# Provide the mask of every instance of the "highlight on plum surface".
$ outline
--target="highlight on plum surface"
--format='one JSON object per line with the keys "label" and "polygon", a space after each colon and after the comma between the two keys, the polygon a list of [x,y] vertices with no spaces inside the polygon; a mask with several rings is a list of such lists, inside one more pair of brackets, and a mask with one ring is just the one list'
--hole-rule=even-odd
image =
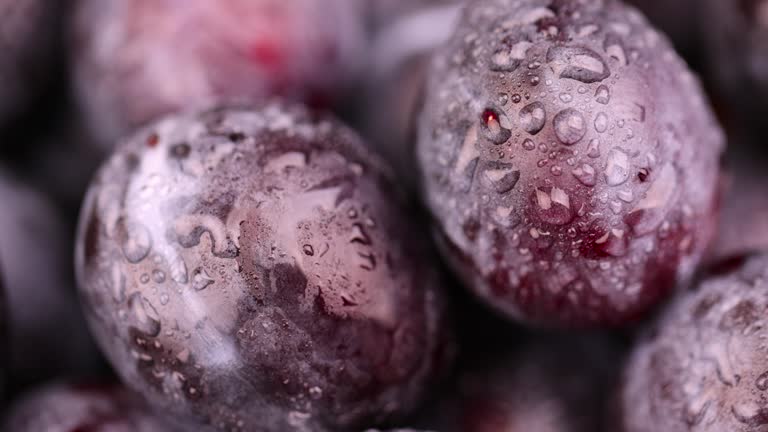
{"label": "highlight on plum surface", "polygon": [[724,139],[696,79],[662,36],[634,9],[612,0],[481,0],[468,4],[453,39],[433,58],[417,147],[425,200],[435,220],[438,241],[454,268],[475,293],[495,308],[516,319],[543,326],[593,326],[620,325],[637,320],[679,285],[688,281],[713,236],[720,155],[724,147]]}
{"label": "highlight on plum surface", "polygon": [[334,120],[296,107],[271,104],[255,109],[222,109],[169,117],[151,125],[124,141],[95,177],[82,210],[77,256],[78,277],[87,314],[96,338],[125,382],[164,410],[213,430],[314,431],[358,430],[403,415],[414,408],[449,355],[438,279],[427,252],[391,181],[387,168],[363,146],[356,134]]}

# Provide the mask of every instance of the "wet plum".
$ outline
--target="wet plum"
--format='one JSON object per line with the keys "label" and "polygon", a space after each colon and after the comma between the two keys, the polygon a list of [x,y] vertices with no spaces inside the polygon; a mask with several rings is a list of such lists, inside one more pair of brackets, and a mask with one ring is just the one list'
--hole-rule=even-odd
{"label": "wet plum", "polygon": [[738,266],[721,267],[720,273],[703,282],[697,290],[683,295],[668,309],[655,327],[639,342],[626,369],[621,402],[625,432],[666,431],[754,432],[768,430],[768,408],[766,401],[768,386],[768,349],[765,344],[766,334],[765,310],[768,306],[765,293],[768,288],[768,256],[762,255],[746,259]]}
{"label": "wet plum", "polygon": [[602,430],[608,390],[613,386],[618,373],[619,355],[613,343],[603,339],[587,337],[564,338],[560,337],[544,337],[513,349],[500,349],[477,356],[462,369],[451,389],[445,392],[440,403],[428,411],[427,428],[447,432],[487,432],[510,431],[562,432],[593,432]]}
{"label": "wet plum", "polygon": [[138,397],[120,386],[114,385],[79,382],[77,383],[59,383],[36,390],[17,401],[6,415],[2,430],[17,432],[157,432],[171,432],[176,430],[156,417],[142,402]]}
{"label": "wet plum", "polygon": [[192,107],[207,107],[222,100],[260,100],[275,95],[317,103],[332,100],[357,71],[364,42],[362,3],[355,0],[225,0],[212,2],[207,0],[77,0],[73,31],[73,73],[80,102],[92,129],[105,145],[110,145],[124,134],[160,115]]}
{"label": "wet plum", "polygon": [[60,0],[0,0],[0,44],[3,50],[0,60],[0,78],[4,82],[0,91],[0,125],[10,117],[24,109],[39,91],[46,80],[52,56],[55,12],[59,6]]}
{"label": "wet plum", "polygon": [[661,35],[635,10],[613,0],[479,0],[468,5],[450,42],[436,54],[430,70],[424,114],[421,118],[417,151],[422,173],[424,197],[434,217],[438,241],[455,269],[479,296],[509,316],[532,324],[550,326],[592,326],[619,325],[636,320],[680,283],[687,281],[711,240],[716,212],[716,188],[723,137],[695,78]]}
{"label": "wet plum", "polygon": [[97,348],[88,334],[87,327],[77,300],[75,284],[71,270],[72,254],[68,241],[67,228],[61,214],[45,195],[19,180],[4,169],[0,170],[0,257],[3,267],[3,281],[8,307],[9,377],[13,386],[30,384],[63,373],[77,374],[91,370],[98,362]]}
{"label": "wet plum", "polygon": [[400,201],[385,166],[363,146],[355,134],[332,119],[298,108],[272,104],[255,109],[222,109],[166,118],[145,128],[123,142],[97,174],[82,209],[77,256],[78,278],[93,332],[126,383],[178,418],[193,418],[215,431],[343,431],[373,425],[411,410],[446,357],[444,327],[437,277],[425,248]]}

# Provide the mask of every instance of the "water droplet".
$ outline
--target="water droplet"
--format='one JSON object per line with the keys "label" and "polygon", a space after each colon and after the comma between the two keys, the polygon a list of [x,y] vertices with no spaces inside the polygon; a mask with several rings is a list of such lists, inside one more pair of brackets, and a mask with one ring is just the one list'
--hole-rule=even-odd
{"label": "water droplet", "polygon": [[527,132],[532,135],[538,134],[543,128],[546,122],[546,113],[544,105],[540,102],[534,102],[524,107],[520,112],[520,117],[521,127]]}
{"label": "water droplet", "polygon": [[557,138],[565,145],[573,145],[579,142],[586,134],[586,122],[582,114],[578,111],[572,108],[568,108],[558,113],[554,119],[554,127]]}
{"label": "water droplet", "polygon": [[592,139],[589,144],[587,151],[587,155],[591,158],[599,158],[601,154],[600,149],[600,141],[597,139]]}
{"label": "water droplet", "polygon": [[129,223],[131,224],[120,223],[118,227],[117,235],[124,255],[129,262],[135,264],[141,262],[150,252],[152,244],[151,236],[146,227],[138,223]]}
{"label": "water droplet", "polygon": [[310,256],[314,256],[314,249],[311,245],[307,244],[304,244],[302,248],[303,251],[305,255]]}
{"label": "water droplet", "polygon": [[516,104],[521,102],[522,98],[520,94],[513,94],[511,98],[513,103],[515,103]]}
{"label": "water droplet", "polygon": [[509,102],[509,95],[506,93],[500,93],[498,96],[498,101],[499,105],[504,106]]}
{"label": "water droplet", "polygon": [[562,175],[562,168],[559,166],[554,166],[550,168],[550,172],[555,176],[558,176]]}
{"label": "water droplet", "polygon": [[309,388],[309,391],[311,398],[317,400],[321,398],[323,392],[321,388],[316,386]]}
{"label": "water droplet", "polygon": [[541,77],[535,76],[530,79],[530,84],[533,86],[537,86],[540,82],[540,78]]}
{"label": "water droplet", "polygon": [[127,305],[131,313],[130,324],[143,333],[151,337],[157,336],[160,332],[161,328],[159,315],[154,307],[146,298],[143,298],[139,292],[134,292],[129,296]]}
{"label": "water droplet", "polygon": [[628,180],[630,167],[629,156],[623,151],[617,148],[613,148],[608,155],[607,164],[605,174],[606,182],[611,186],[617,186],[623,184]]}
{"label": "water droplet", "polygon": [[582,166],[573,170],[572,173],[582,184],[586,186],[591,187],[595,186],[597,177],[596,175],[596,171],[591,165],[587,164],[583,164]]}
{"label": "water droplet", "polygon": [[169,301],[169,296],[166,294],[161,294],[159,298],[160,298],[160,301],[161,305],[167,305]]}
{"label": "water droplet", "polygon": [[621,38],[615,34],[611,33],[607,35],[603,46],[604,50],[608,56],[618,61],[622,65],[628,65],[627,57],[623,45]]}
{"label": "water droplet", "polygon": [[192,286],[195,290],[200,291],[205,289],[212,284],[214,280],[204,268],[198,267],[193,271],[192,276]]}
{"label": "water droplet", "polygon": [[633,201],[634,197],[633,192],[630,190],[622,190],[617,193],[617,197],[621,200],[627,203],[631,203]]}
{"label": "water droplet", "polygon": [[494,109],[488,108],[483,111],[481,118],[482,125],[481,130],[484,137],[497,145],[503,144],[510,138],[512,133],[509,127],[509,121],[505,115]]}
{"label": "water droplet", "polygon": [[165,280],[166,277],[164,272],[160,270],[154,270],[152,273],[152,277],[155,283],[162,284]]}
{"label": "water droplet", "polygon": [[111,280],[110,282],[112,290],[113,297],[117,302],[121,302],[125,300],[125,277],[123,273],[120,265],[117,261],[112,264],[111,275]]}
{"label": "water droplet", "polygon": [[605,85],[600,85],[597,89],[595,93],[595,97],[597,102],[601,104],[605,105],[609,103],[611,97],[609,88]]}
{"label": "water droplet", "polygon": [[607,130],[609,121],[607,116],[604,112],[599,112],[595,118],[594,123],[595,130],[599,133],[603,133]]}
{"label": "water droplet", "polygon": [[376,267],[376,260],[374,255],[369,252],[358,252],[358,256],[361,258],[359,265],[362,269],[369,271],[373,271]]}
{"label": "water droplet", "polygon": [[622,208],[623,207],[620,201],[612,201],[609,205],[613,213],[617,215],[621,214]]}
{"label": "water droplet", "polygon": [[551,64],[560,78],[573,79],[585,83],[592,83],[602,81],[610,76],[610,71],[607,65],[599,55],[591,49],[584,47],[552,46],[547,53],[547,62]]}
{"label": "water droplet", "polygon": [[520,177],[520,171],[515,169],[512,164],[497,162],[487,162],[484,164],[482,180],[484,185],[489,188],[493,189],[500,194],[505,194],[514,189]]}
{"label": "water droplet", "polygon": [[760,426],[768,424],[768,409],[761,407],[758,403],[751,401],[739,401],[732,406],[732,412],[735,418],[740,422],[749,425],[749,430],[762,430]]}
{"label": "water droplet", "polygon": [[562,93],[559,95],[559,99],[564,103],[570,103],[573,99],[572,95],[568,93]]}
{"label": "water droplet", "polygon": [[543,222],[555,225],[563,225],[569,223],[573,218],[573,213],[571,208],[569,195],[563,190],[553,186],[548,192],[546,188],[537,188],[535,191],[535,198],[536,208],[540,218]]}
{"label": "water droplet", "polygon": [[492,71],[501,72],[511,72],[517,69],[521,63],[526,57],[527,52],[532,43],[526,41],[522,41],[510,46],[506,46],[497,50],[491,55],[490,68]]}
{"label": "water droplet", "polygon": [[143,273],[140,277],[140,281],[142,284],[146,284],[150,281],[150,277],[149,274],[145,273]]}
{"label": "water droplet", "polygon": [[359,223],[355,223],[352,227],[352,234],[350,239],[350,243],[358,243],[364,245],[371,245],[371,240],[367,233],[366,233],[365,229],[363,225]]}
{"label": "water droplet", "polygon": [[756,387],[761,391],[765,391],[768,390],[768,371],[767,371],[758,376],[758,377],[755,382]]}
{"label": "water droplet", "polygon": [[709,392],[705,392],[695,397],[686,404],[685,411],[685,418],[688,425],[693,426],[699,424],[704,417],[711,403],[711,398]]}
{"label": "water droplet", "polygon": [[526,150],[531,151],[535,150],[536,146],[534,142],[530,139],[525,139],[523,143],[523,148]]}

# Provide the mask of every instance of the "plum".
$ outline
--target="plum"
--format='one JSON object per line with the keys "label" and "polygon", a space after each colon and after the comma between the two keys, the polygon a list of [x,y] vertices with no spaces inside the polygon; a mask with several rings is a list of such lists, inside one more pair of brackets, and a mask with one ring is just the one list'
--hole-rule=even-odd
{"label": "plum", "polygon": [[[460,9],[457,1],[417,2],[422,7],[397,8],[407,10],[385,20],[386,24],[377,31],[371,48],[372,54],[368,74],[365,110],[367,132],[377,150],[390,161],[407,186],[414,190],[418,177],[414,155],[414,144],[416,133],[417,115],[421,108],[430,55],[439,46],[446,41],[453,31]],[[394,7],[399,2],[391,2],[380,6],[386,11],[387,6]]]}
{"label": "plum", "polygon": [[537,335],[536,340],[528,340],[512,349],[508,346],[490,350],[473,356],[461,370],[452,386],[442,394],[439,402],[426,411],[424,423],[430,429],[446,432],[487,432],[510,431],[561,432],[593,432],[602,430],[605,417],[607,394],[618,376],[620,355],[613,342],[606,339],[584,335],[566,338],[562,336]]}
{"label": "plum", "polygon": [[62,215],[46,196],[0,168],[0,260],[3,266],[3,278],[8,306],[9,377],[13,386],[27,385],[65,372],[75,374],[91,370],[98,365],[98,352],[89,334],[77,300],[74,280],[71,270],[72,255],[68,243],[67,229]]}
{"label": "plum", "polygon": [[698,3],[701,10],[702,34],[704,46],[705,64],[713,88],[718,96],[727,103],[725,111],[730,114],[729,121],[737,123],[736,127],[748,126],[753,129],[764,129],[763,120],[768,107],[765,101],[768,96],[768,1],[760,0],[722,1],[718,0],[707,0]]}
{"label": "plum", "polygon": [[765,431],[768,427],[768,408],[766,404],[768,385],[768,349],[765,344],[766,334],[765,311],[768,306],[765,293],[768,288],[768,254],[743,258],[739,265],[732,260],[729,265],[701,283],[697,290],[686,293],[677,300],[638,344],[627,365],[621,397],[622,416],[625,432],[676,431],[747,432]]}
{"label": "plum", "polygon": [[43,87],[46,81],[53,53],[55,30],[55,16],[60,4],[60,0],[0,0],[0,44],[3,50],[0,59],[0,77],[3,83],[0,93],[0,125],[25,109]]}
{"label": "plum", "polygon": [[634,9],[612,0],[479,0],[468,5],[450,42],[435,55],[429,74],[426,102],[420,122],[417,152],[422,173],[424,198],[434,218],[437,241],[459,275],[483,300],[510,317],[538,326],[618,326],[637,320],[678,285],[687,282],[711,240],[715,221],[719,158],[724,146],[723,135],[710,110],[698,82],[662,36]]}
{"label": "plum", "polygon": [[193,107],[199,108],[230,100],[257,101],[278,95],[288,98],[320,103],[333,99],[356,74],[365,44],[362,3],[355,0],[225,0],[212,2],[207,0],[78,0],[73,24],[73,72],[78,98],[95,136],[107,146],[136,127],[165,114]]}
{"label": "plum", "polygon": [[144,403],[135,395],[118,385],[88,382],[60,382],[35,390],[15,403],[5,417],[2,430],[17,432],[95,432],[99,431],[110,432],[182,432],[165,423],[154,415]]}
{"label": "plum", "polygon": [[723,203],[717,235],[712,248],[712,259],[716,261],[755,252],[768,252],[768,193],[768,177],[760,171],[765,168],[758,165],[750,166],[750,164],[741,163],[736,165],[738,169],[731,172],[730,184],[722,199]]}
{"label": "plum", "polygon": [[148,126],[122,142],[95,177],[81,212],[76,258],[80,288],[93,333],[124,381],[159,406],[180,418],[191,418],[213,430],[242,431],[343,431],[370,426],[410,411],[450,355],[438,276],[429,260],[429,252],[401,201],[386,166],[363,146],[356,134],[328,116],[275,102],[260,107],[218,109],[173,116]]}

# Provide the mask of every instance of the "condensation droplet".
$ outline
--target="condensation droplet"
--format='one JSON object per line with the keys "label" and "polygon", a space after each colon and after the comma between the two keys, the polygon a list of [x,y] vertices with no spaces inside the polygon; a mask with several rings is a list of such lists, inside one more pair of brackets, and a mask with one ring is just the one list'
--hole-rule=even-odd
{"label": "condensation droplet", "polygon": [[574,109],[570,108],[562,111],[557,114],[554,119],[554,127],[557,138],[565,145],[573,145],[579,142],[586,134],[586,122],[582,114]]}
{"label": "condensation droplet", "polygon": [[148,336],[153,337],[157,336],[160,332],[161,328],[159,315],[154,307],[146,298],[143,298],[139,292],[134,292],[129,296],[127,304],[131,314],[131,324],[140,331]]}
{"label": "condensation droplet", "polygon": [[606,182],[611,186],[617,186],[626,182],[629,178],[630,166],[629,156],[623,151],[617,148],[613,148],[608,155],[605,174]]}
{"label": "condensation droplet", "polygon": [[607,130],[609,121],[607,115],[601,112],[596,115],[594,123],[595,130],[599,133],[603,133]]}
{"label": "condensation droplet", "polygon": [[533,102],[523,108],[520,112],[520,117],[521,127],[527,132],[532,135],[538,134],[543,128],[546,122],[546,113],[544,105],[539,102]]}
{"label": "condensation droplet", "polygon": [[212,284],[214,280],[204,268],[198,267],[193,271],[192,276],[192,286],[195,290],[199,291],[203,290]]}
{"label": "condensation droplet", "polygon": [[556,73],[558,73],[560,78],[573,79],[585,83],[592,83],[602,81],[610,76],[610,71],[607,65],[598,53],[588,48],[577,46],[565,46],[557,45],[550,48],[547,53],[547,62],[551,64]]}
{"label": "condensation droplet", "polygon": [[595,186],[597,177],[595,168],[588,164],[584,164],[577,168],[572,171],[573,176],[578,180],[584,185],[590,187]]}
{"label": "condensation droplet", "polygon": [[609,88],[605,85],[600,85],[597,89],[595,93],[595,98],[598,103],[605,105],[609,103],[611,96]]}

